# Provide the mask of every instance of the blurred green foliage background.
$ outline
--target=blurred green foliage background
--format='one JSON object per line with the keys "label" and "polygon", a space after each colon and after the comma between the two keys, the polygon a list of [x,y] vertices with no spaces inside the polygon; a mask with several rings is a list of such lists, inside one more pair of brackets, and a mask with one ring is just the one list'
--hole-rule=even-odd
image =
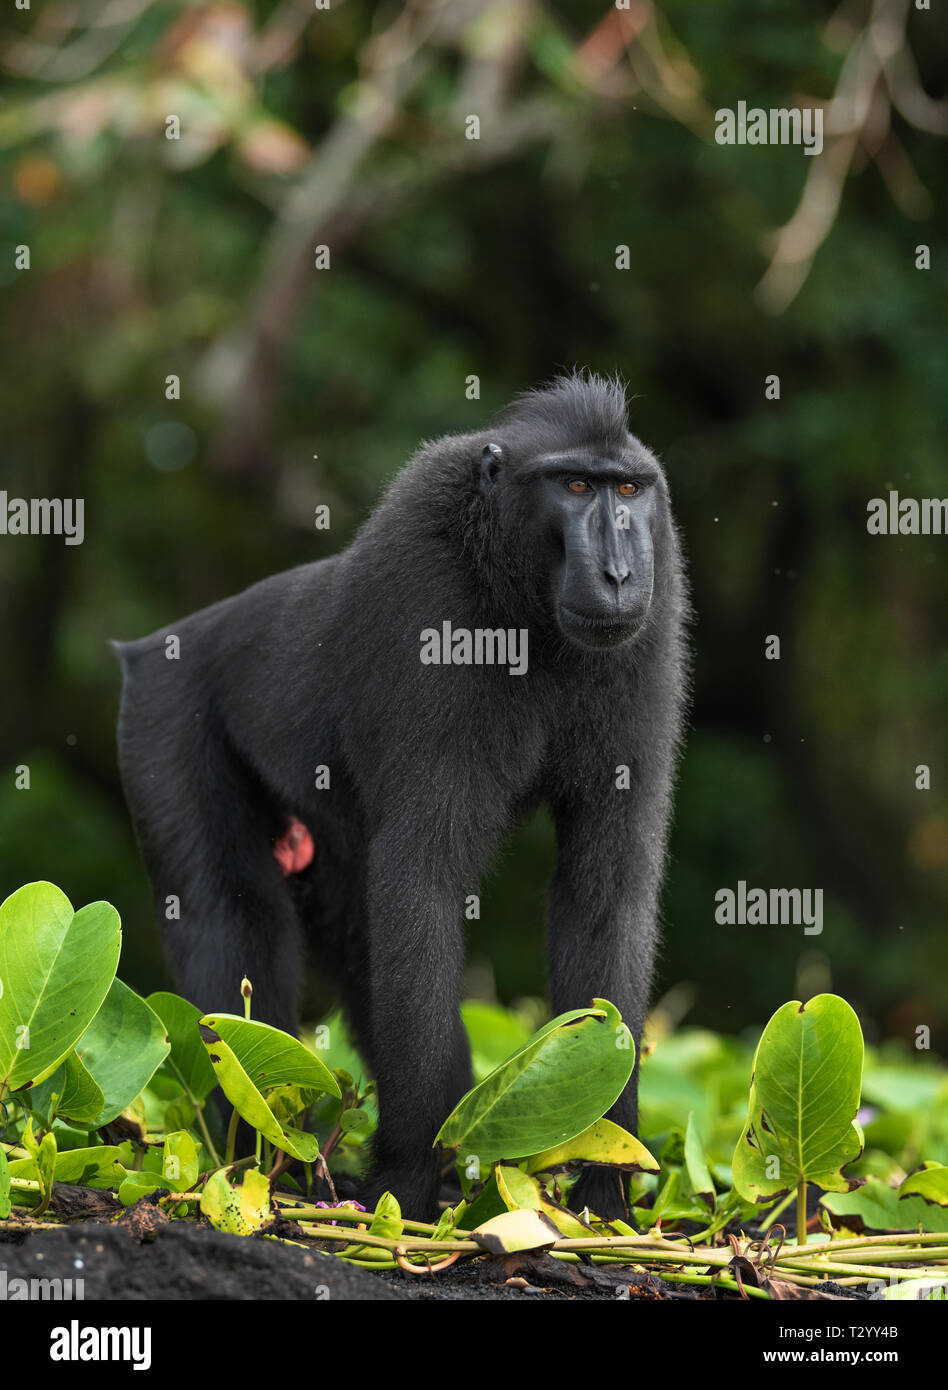
{"label": "blurred green foliage background", "polygon": [[[866,502],[892,488],[919,498],[946,494],[945,165],[948,30],[907,0],[852,0],[838,8],[808,0],[631,0],[625,5],[509,0],[164,3],[33,0],[31,11],[8,9],[0,51],[0,223],[2,476],[10,496],[85,497],[86,541],[74,548],[51,536],[0,539],[0,896],[36,877],[57,881],[77,904],[104,896],[118,906],[127,932],[122,977],[144,992],[166,983],[146,885],[118,785],[113,739],[120,678],[107,639],[136,637],[275,571],[341,549],[420,438],[478,426],[514,393],[575,364],[624,375],[633,396],[632,426],[666,461],[689,561],[694,603],[694,701],[668,869],[661,985],[667,1017],[733,1031],[763,1020],[785,999],[831,987],[854,1003],[868,1035],[912,1039],[921,1024],[948,1050],[945,538],[867,536]],[[542,992],[544,897],[555,851],[542,815],[521,829],[490,880],[471,937],[471,991],[509,998]],[[742,101],[767,108],[823,103],[825,150],[717,145],[713,111]],[[823,887],[825,929],[716,926],[714,893],[741,880],[762,887]],[[331,505],[331,530],[313,528],[318,503]],[[781,636],[782,660],[764,660],[767,635]],[[766,375],[780,375],[780,400],[765,400]],[[314,268],[315,246],[330,247],[331,269]],[[916,790],[917,765],[931,767],[931,790]],[[931,245],[931,269],[915,268],[920,244]],[[30,765],[30,790],[15,789],[20,764]],[[180,400],[166,399],[167,376],[180,377]]]}

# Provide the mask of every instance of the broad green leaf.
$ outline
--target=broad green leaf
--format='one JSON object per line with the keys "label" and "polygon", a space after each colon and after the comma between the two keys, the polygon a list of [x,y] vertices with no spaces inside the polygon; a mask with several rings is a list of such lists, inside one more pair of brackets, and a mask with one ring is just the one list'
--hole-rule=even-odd
{"label": "broad green leaf", "polygon": [[[596,1233],[591,1220],[588,1224],[578,1215],[545,1194],[540,1209],[553,1223],[563,1237],[574,1239],[588,1238]],[[591,1218],[595,1215],[590,1213]]]}
{"label": "broad green leaf", "polygon": [[620,1126],[603,1117],[564,1143],[528,1157],[527,1167],[529,1172],[534,1173],[557,1167],[576,1160],[583,1160],[601,1165],[609,1165],[627,1171],[659,1172],[659,1163],[640,1141]]}
{"label": "broad green leaf", "polygon": [[[102,1145],[56,1152],[53,1177],[56,1182],[106,1189],[116,1186],[125,1176],[125,1168],[119,1160],[119,1149],[115,1146]],[[33,1159],[20,1159],[10,1162],[11,1175],[22,1178],[36,1178]]]}
{"label": "broad green leaf", "polygon": [[114,977],[122,941],[119,915],[109,903],[95,902],[75,913],[67,897],[51,883],[37,882],[22,887],[0,904],[0,1085],[16,1089],[28,1082],[44,1080],[63,1061],[97,1013]]}
{"label": "broad green leaf", "polygon": [[76,1049],[80,1059],[104,1094],[104,1105],[94,1121],[96,1128],[106,1124],[120,1114],[137,1098],[170,1050],[164,1024],[142,998],[119,980],[114,979],[100,1010],[77,1044]]}
{"label": "broad green leaf", "polygon": [[551,1247],[562,1235],[550,1218],[541,1212],[529,1210],[508,1210],[477,1227],[471,1234],[475,1242],[491,1254],[503,1254],[532,1249],[543,1249]]}
{"label": "broad green leaf", "polygon": [[834,1224],[843,1224],[851,1229],[888,1232],[924,1230],[932,1232],[948,1231],[948,1209],[926,1201],[922,1196],[900,1196],[900,1192],[875,1178],[868,1178],[865,1184],[850,1192],[824,1194],[820,1203],[837,1219]]}
{"label": "broad green leaf", "polygon": [[495,1164],[494,1172],[498,1190],[508,1210],[523,1209],[541,1210],[543,1193],[540,1184],[536,1178],[511,1165]]}
{"label": "broad green leaf", "polygon": [[226,1170],[221,1169],[212,1174],[204,1188],[200,1203],[201,1213],[219,1230],[240,1235],[250,1235],[270,1219],[270,1187],[265,1175],[255,1169],[248,1169],[237,1184],[231,1183]]}
{"label": "broad green leaf", "polygon": [[333,1073],[297,1039],[287,1033],[263,1023],[228,1014],[218,1013],[204,1016],[200,1021],[201,1027],[213,1030],[233,1051],[255,1086],[264,1093],[283,1083],[295,1084],[331,1094],[341,1100],[341,1090]]}
{"label": "broad green leaf", "polygon": [[468,1207],[466,1202],[462,1200],[455,1208],[448,1207],[442,1212],[437,1226],[431,1237],[434,1240],[446,1240],[452,1238],[457,1227],[463,1225]]}
{"label": "broad green leaf", "polygon": [[168,1134],[165,1138],[162,1153],[161,1176],[165,1184],[174,1191],[185,1192],[197,1182],[199,1172],[199,1164],[197,1147],[191,1135],[185,1131],[179,1131]]}
{"label": "broad green leaf", "polygon": [[498,1160],[522,1158],[559,1145],[585,1130],[608,1110],[624,1089],[634,1065],[634,1047],[628,1030],[613,1004],[596,999],[590,1009],[572,1011],[553,1020],[463,1098],[435,1137],[447,1148],[457,1148],[461,1165],[476,1155],[482,1168]]}
{"label": "broad green leaf", "polygon": [[201,1039],[199,1028],[201,1013],[194,1005],[172,992],[155,992],[146,1001],[162,1022],[170,1042],[170,1052],[161,1068],[161,1072],[173,1075],[196,1102],[203,1101],[218,1084]]}
{"label": "broad green leaf", "polygon": [[542,1212],[552,1221],[561,1235],[572,1238],[582,1238],[590,1235],[590,1228],[573,1213],[551,1200],[538,1180],[515,1166],[496,1164],[494,1170],[498,1191],[508,1210],[526,1209]]}
{"label": "broad green leaf", "polygon": [[222,1089],[241,1117],[271,1143],[280,1149],[305,1162],[313,1162],[318,1155],[318,1142],[313,1135],[302,1135],[303,1145],[298,1144],[296,1131],[285,1130],[273,1114],[261,1092],[256,1088],[230,1047],[212,1030],[208,1029],[205,1039],[209,1057]]}
{"label": "broad green leaf", "polygon": [[124,1175],[125,1169],[119,1158],[118,1146],[100,1145],[57,1153],[54,1176],[56,1181],[104,1189],[113,1187]]}
{"label": "broad green leaf", "polygon": [[922,1066],[902,1066],[871,1064],[867,1062],[862,1089],[864,1103],[882,1106],[885,1110],[897,1113],[908,1113],[922,1111],[933,1103],[944,1079],[944,1073]]}
{"label": "broad green leaf", "polygon": [[[319,1074],[321,1090],[326,1080],[337,1086],[331,1073],[299,1043],[289,1035],[265,1025],[227,1015],[207,1015],[201,1022],[201,1035],[219,1083],[238,1113],[276,1147],[305,1162],[313,1162],[318,1155],[318,1141],[314,1135],[280,1123],[270,1108],[263,1092],[293,1080],[316,1087],[310,1078]],[[247,1063],[253,1069],[254,1079],[248,1074]],[[303,1054],[300,1059],[294,1048]]]}
{"label": "broad green leaf", "polygon": [[131,1206],[142,1197],[159,1190],[171,1186],[158,1174],[142,1171],[134,1171],[126,1174],[118,1189],[118,1196],[121,1203],[125,1206]]}
{"label": "broad green leaf", "polygon": [[467,1202],[463,1224],[466,1229],[471,1230],[506,1210],[506,1205],[498,1190],[494,1169],[492,1168],[483,1188],[476,1198]]}
{"label": "broad green leaf", "polygon": [[25,1098],[29,1106],[51,1119],[57,1114],[75,1122],[92,1124],[103,1109],[105,1099],[102,1091],[73,1049],[58,1068],[44,1081],[32,1087]]}
{"label": "broad green leaf", "polygon": [[340,1116],[339,1123],[342,1133],[347,1134],[362,1131],[370,1127],[371,1118],[363,1108],[350,1108],[343,1111]]}
{"label": "broad green leaf", "polygon": [[948,1208],[948,1167],[938,1166],[927,1166],[922,1170],[910,1175],[902,1184],[899,1190],[900,1201],[912,1197],[919,1197],[932,1204]]}
{"label": "broad green leaf", "polygon": [[734,1186],[746,1200],[761,1202],[794,1188],[801,1177],[828,1191],[845,1192],[850,1185],[840,1170],[861,1153],[862,1141],[854,1121],[859,1105],[863,1044],[859,1021],[850,1006],[838,996],[822,994],[804,1004],[791,1000],[775,1013],[765,1028],[755,1054],[747,1120],[733,1155]]}
{"label": "broad green leaf", "polygon": [[311,1087],[304,1087],[284,1083],[267,1092],[266,1101],[279,1124],[288,1124],[304,1111],[323,1093]]}
{"label": "broad green leaf", "polygon": [[178,1099],[168,1105],[164,1111],[163,1124],[149,1127],[162,1128],[170,1132],[182,1129],[190,1129],[196,1120],[197,1108],[182,1094]]}
{"label": "broad green leaf", "polygon": [[402,1235],[404,1227],[399,1203],[392,1193],[386,1191],[379,1199],[369,1228],[370,1234],[393,1239],[397,1239]]}
{"label": "broad green leaf", "polygon": [[656,1194],[653,1204],[649,1209],[635,1204],[631,1210],[641,1230],[651,1229],[660,1221],[668,1228],[683,1220],[708,1223],[709,1213],[706,1203],[684,1190],[683,1170],[676,1167],[668,1170],[668,1176]]}
{"label": "broad green leaf", "polygon": [[691,1191],[705,1202],[713,1211],[715,1204],[715,1187],[706,1160],[704,1144],[693,1111],[688,1118],[684,1144],[684,1160]]}

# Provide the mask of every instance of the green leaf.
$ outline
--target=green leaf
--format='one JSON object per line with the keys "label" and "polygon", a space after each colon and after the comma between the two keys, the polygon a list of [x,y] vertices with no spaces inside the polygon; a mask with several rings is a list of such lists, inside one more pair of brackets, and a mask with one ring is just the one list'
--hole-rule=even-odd
{"label": "green leaf", "polygon": [[504,1212],[481,1225],[472,1232],[472,1237],[476,1243],[491,1254],[502,1254],[533,1249],[543,1249],[551,1247],[562,1235],[550,1218],[541,1212],[530,1210],[514,1210]]}
{"label": "green leaf", "polygon": [[[399,1203],[392,1193],[386,1192],[379,1197],[368,1232],[376,1236],[397,1240],[402,1235],[404,1227]],[[340,1253],[343,1258],[357,1258],[361,1260],[383,1261],[390,1259],[390,1252],[382,1248],[365,1244],[355,1240]]]}
{"label": "green leaf", "polygon": [[527,1170],[532,1173],[554,1168],[576,1160],[583,1160],[601,1165],[613,1166],[624,1171],[641,1171],[655,1173],[659,1172],[659,1163],[640,1141],[620,1126],[603,1117],[564,1143],[528,1157]]}
{"label": "green leaf", "polygon": [[236,1183],[230,1181],[227,1170],[220,1169],[213,1173],[204,1187],[200,1204],[201,1213],[219,1230],[240,1235],[250,1235],[270,1219],[270,1187],[265,1175],[255,1169],[249,1169],[242,1176],[242,1180]]}
{"label": "green leaf", "polygon": [[199,1175],[199,1164],[197,1147],[191,1135],[186,1131],[176,1131],[166,1135],[162,1151],[161,1176],[164,1184],[173,1191],[182,1192],[186,1191],[196,1183]]}
{"label": "green leaf", "polygon": [[22,887],[0,904],[0,1085],[15,1089],[28,1082],[45,1080],[66,1057],[99,1010],[115,974],[121,943],[120,919],[114,908],[106,902],[95,902],[75,913],[67,897],[51,883],[37,882]]}
{"label": "green leaf", "polygon": [[403,1233],[403,1222],[399,1203],[392,1193],[386,1191],[378,1200],[368,1233],[379,1236],[397,1240]]}
{"label": "green leaf", "polygon": [[309,1107],[321,1093],[314,1088],[283,1083],[267,1093],[266,1098],[267,1104],[274,1116],[281,1125],[288,1124]]}
{"label": "green leaf", "polygon": [[195,1101],[201,1102],[216,1088],[217,1081],[201,1039],[199,1027],[202,1012],[181,996],[168,992],[154,992],[146,1001],[163,1023],[170,1042],[170,1053],[161,1068],[161,1073],[173,1075]]}
{"label": "green leaf", "polygon": [[104,1189],[112,1188],[124,1177],[125,1169],[119,1158],[119,1147],[110,1145],[98,1145],[57,1153],[54,1177],[59,1182]]}
{"label": "green leaf", "polygon": [[498,1164],[493,1168],[499,1194],[508,1210],[523,1209],[541,1210],[543,1193],[540,1184],[536,1178],[524,1172],[516,1166]]}
{"label": "green leaf", "polygon": [[706,1160],[704,1144],[698,1128],[694,1112],[690,1112],[688,1119],[684,1144],[684,1162],[692,1193],[707,1203],[713,1212],[715,1204],[715,1188]]}
{"label": "green leaf", "polygon": [[267,1103],[278,1125],[287,1126],[307,1109],[321,1094],[316,1088],[309,1086],[291,1086],[285,1083],[267,1092]]}
{"label": "green leaf", "polygon": [[201,1035],[219,1084],[240,1115],[276,1147],[305,1162],[313,1162],[319,1153],[317,1137],[280,1122],[271,1110],[265,1097],[266,1093],[286,1084],[296,1084],[341,1096],[337,1082],[331,1072],[297,1040],[282,1031],[261,1023],[241,1019],[234,1015],[214,1014],[201,1019]]}
{"label": "green leaf", "polygon": [[466,1229],[473,1229],[506,1210],[506,1205],[498,1190],[494,1169],[492,1168],[482,1190],[477,1197],[467,1203],[463,1223]]}
{"label": "green leaf", "polygon": [[101,1089],[73,1049],[58,1068],[44,1081],[32,1087],[25,1098],[28,1105],[51,1119],[58,1115],[77,1123],[92,1124],[103,1109],[105,1097]]}
{"label": "green leaf", "polygon": [[590,1009],[572,1011],[551,1021],[461,1100],[435,1137],[447,1148],[458,1148],[461,1163],[476,1154],[483,1169],[498,1160],[521,1158],[552,1148],[576,1136],[605,1114],[624,1089],[634,1065],[634,1044],[614,1005],[596,999]]}
{"label": "green leaf", "polygon": [[915,1195],[934,1205],[948,1207],[948,1168],[938,1165],[931,1165],[909,1176],[902,1184],[899,1190],[900,1201]]}
{"label": "green leaf", "polygon": [[641,1230],[651,1229],[661,1220],[665,1227],[671,1227],[683,1220],[695,1221],[704,1223],[708,1221],[708,1208],[705,1202],[685,1191],[682,1169],[675,1167],[667,1170],[667,1177],[657,1192],[652,1206],[647,1208],[636,1205],[632,1209],[634,1217]]}
{"label": "green leaf", "polygon": [[733,1173],[735,1186],[745,1200],[761,1202],[795,1187],[801,1178],[829,1191],[845,1192],[850,1184],[840,1170],[861,1153],[862,1141],[854,1120],[858,1109],[863,1055],[862,1031],[851,1007],[840,997],[823,993],[804,1005],[791,1000],[775,1013],[764,1030],[755,1055],[747,1120],[734,1152]]}
{"label": "green leaf", "polygon": [[94,1121],[96,1128],[106,1124],[120,1114],[137,1098],[170,1050],[164,1024],[142,998],[116,978],[100,1010],[77,1044],[76,1050],[80,1059],[104,1094],[104,1104]]}
{"label": "green leaf", "polygon": [[862,1088],[864,1102],[880,1106],[887,1111],[906,1113],[923,1111],[934,1102],[944,1079],[944,1073],[920,1065],[912,1066],[881,1065],[877,1063],[867,1063]]}
{"label": "green leaf", "polygon": [[465,1217],[468,1209],[466,1201],[462,1200],[455,1208],[447,1207],[441,1214],[438,1224],[431,1237],[434,1240],[447,1240],[453,1237],[455,1230]]}
{"label": "green leaf", "polygon": [[834,1225],[842,1224],[851,1229],[888,1232],[925,1230],[932,1232],[948,1231],[948,1210],[926,1201],[923,1197],[911,1195],[901,1196],[900,1192],[876,1178],[868,1178],[866,1183],[851,1192],[825,1194],[820,1203],[836,1218]]}
{"label": "green leaf", "polygon": [[526,1209],[542,1212],[552,1221],[561,1235],[572,1238],[584,1238],[591,1234],[590,1228],[575,1214],[553,1201],[547,1194],[538,1180],[515,1166],[496,1164],[494,1170],[498,1192],[508,1210]]}
{"label": "green leaf", "polygon": [[[119,1149],[115,1146],[102,1145],[56,1152],[53,1179],[58,1182],[104,1189],[114,1188],[125,1176],[125,1168],[119,1160]],[[10,1175],[22,1178],[36,1178],[34,1159],[20,1159],[10,1162]]]}
{"label": "green leaf", "polygon": [[[224,1013],[206,1015],[200,1019],[201,1026],[214,1031],[231,1049],[260,1091],[266,1092],[283,1083],[295,1084],[331,1094],[341,1100],[341,1090],[333,1073],[297,1039],[287,1033],[263,1023]],[[207,1037],[202,1033],[207,1048]]]}
{"label": "green leaf", "polygon": [[159,1174],[143,1171],[128,1172],[118,1189],[118,1198],[124,1206],[131,1206],[141,1198],[155,1191],[168,1188],[169,1184]]}
{"label": "green leaf", "polygon": [[22,1143],[31,1155],[34,1170],[33,1174],[40,1185],[40,1203],[35,1214],[40,1215],[45,1211],[51,1197],[57,1153],[56,1137],[51,1130],[44,1135],[41,1141],[37,1142],[32,1130],[32,1120],[28,1120],[22,1135]]}
{"label": "green leaf", "polygon": [[342,1133],[347,1134],[364,1130],[370,1126],[371,1118],[363,1108],[350,1108],[343,1111],[340,1116],[339,1123]]}

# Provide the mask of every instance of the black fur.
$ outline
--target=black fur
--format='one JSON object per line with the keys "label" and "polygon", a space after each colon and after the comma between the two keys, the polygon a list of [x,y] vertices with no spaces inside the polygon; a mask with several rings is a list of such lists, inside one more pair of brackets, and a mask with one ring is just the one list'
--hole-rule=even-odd
{"label": "black fur", "polygon": [[[549,920],[549,991],[556,1013],[606,996],[618,1006],[639,1044],[657,936],[656,914],[685,679],[681,630],[687,602],[664,476],[651,454],[628,433],[623,389],[600,378],[574,374],[519,399],[485,431],[426,443],[402,471],[346,552],[281,574],[120,649],[124,680],[119,739],[123,783],[153,883],[168,955],[180,990],[202,1008],[238,1010],[241,975],[253,979],[255,1016],[294,1033],[304,943],[333,980],[379,1084],[380,1120],[370,1198],[389,1186],[415,1217],[432,1211],[438,1184],[432,1137],[470,1080],[469,1056],[457,1009],[463,971],[463,909],[512,824],[541,800],[552,808],[560,846]],[[446,620],[456,628],[527,628],[530,669],[519,677],[496,665],[422,665],[419,633]],[[295,879],[282,879],[271,849],[292,814],[311,828],[316,848],[314,864]],[[614,484],[594,471],[604,466],[643,479],[628,532],[615,529]],[[578,1193],[610,1217],[622,1213],[618,1181],[591,1171]],[[611,1116],[636,1128],[636,1074]],[[563,476],[540,476],[537,461],[567,455]],[[180,897],[181,920],[165,921],[165,899]],[[317,766],[330,768],[331,789],[313,789]],[[181,659],[167,660],[164,638],[180,637]],[[631,767],[631,790],[618,790],[616,768]]]}

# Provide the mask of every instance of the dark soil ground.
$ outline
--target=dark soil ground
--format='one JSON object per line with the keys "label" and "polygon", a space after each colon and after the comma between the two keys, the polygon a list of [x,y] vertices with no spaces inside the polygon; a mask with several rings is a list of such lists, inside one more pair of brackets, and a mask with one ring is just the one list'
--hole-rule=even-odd
{"label": "dark soil ground", "polygon": [[[82,1280],[85,1300],[373,1300],[563,1300],[616,1299],[684,1301],[737,1297],[673,1284],[626,1269],[568,1265],[541,1254],[471,1261],[432,1276],[393,1271],[375,1274],[352,1266],[329,1254],[261,1237],[235,1237],[192,1222],[152,1221],[141,1203],[118,1222],[81,1221],[53,1230],[32,1230],[0,1224],[0,1267],[5,1271],[8,1289],[13,1278]],[[824,1293],[843,1292],[825,1284]]]}
{"label": "dark soil ground", "polygon": [[0,1263],[6,1270],[8,1284],[15,1277],[30,1279],[82,1279],[84,1299],[131,1300],[312,1300],[323,1297],[368,1300],[391,1300],[405,1296],[373,1276],[319,1251],[302,1250],[272,1241],[228,1235],[190,1223],[178,1222],[162,1226],[144,1243],[125,1226],[85,1221],[56,1231],[47,1230],[30,1233],[0,1229]]}
{"label": "dark soil ground", "polygon": [[[32,1279],[82,1279],[84,1299],[129,1300],[456,1300],[564,1300],[707,1301],[739,1299],[737,1292],[671,1283],[627,1267],[566,1263],[539,1252],[461,1262],[434,1275],[394,1270],[375,1273],[348,1264],[313,1244],[289,1243],[302,1236],[301,1227],[284,1219],[275,1232],[281,1240],[262,1235],[242,1237],[221,1233],[202,1221],[171,1220],[156,1203],[156,1194],[123,1209],[111,1193],[54,1183],[51,1211],[64,1222],[60,1229],[32,1228],[29,1216],[0,1224],[0,1277]],[[786,1285],[771,1292],[780,1298],[861,1298],[863,1293],[827,1283],[805,1294]],[[741,1277],[751,1285],[756,1277],[748,1261],[742,1261]]]}

